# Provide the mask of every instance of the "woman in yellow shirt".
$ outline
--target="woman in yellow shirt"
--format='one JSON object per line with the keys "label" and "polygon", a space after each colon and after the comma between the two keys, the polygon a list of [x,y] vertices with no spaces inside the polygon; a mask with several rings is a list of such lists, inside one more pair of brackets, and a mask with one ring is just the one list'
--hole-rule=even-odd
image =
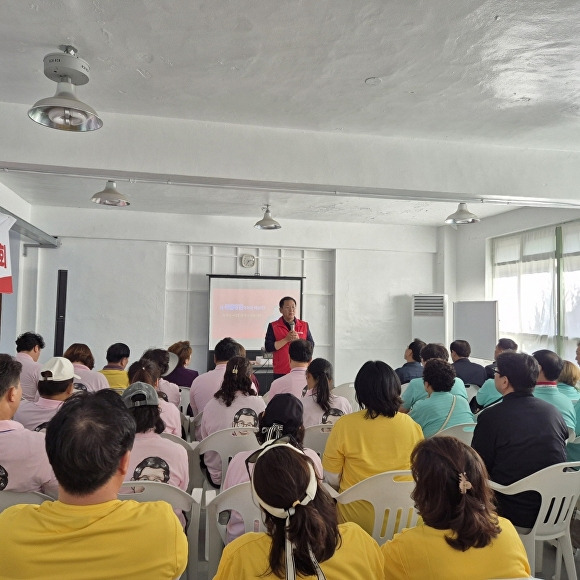
{"label": "woman in yellow shirt", "polygon": [[[330,433],[323,456],[323,465],[326,481],[341,492],[351,487],[362,480],[383,472],[397,470],[409,470],[411,453],[416,444],[424,438],[421,427],[407,415],[398,411],[401,404],[401,386],[398,377],[392,368],[382,361],[367,361],[357,373],[354,384],[357,400],[363,410],[339,418]],[[370,534],[373,528],[374,514],[372,506],[368,502],[361,501],[338,505],[340,521],[351,521],[357,523]]]}
{"label": "woman in yellow shirt", "polygon": [[298,577],[303,578],[364,580],[383,578],[383,559],[377,543],[357,525],[351,523],[339,525],[333,500],[320,486],[310,459],[301,451],[282,438],[274,442],[270,441],[246,460],[246,465],[256,462],[251,478],[254,499],[264,511],[267,533],[246,533],[229,544],[225,548],[214,580],[262,578],[266,579],[283,578],[293,580]]}
{"label": "woman in yellow shirt", "polygon": [[493,504],[493,493],[488,484],[488,475],[482,460],[476,452],[456,438],[443,436],[427,439],[417,445],[411,457],[411,468],[416,485],[412,497],[423,520],[422,524],[398,534],[381,548],[385,559],[385,580],[425,578],[432,580],[485,580],[491,578],[518,578],[529,577],[530,569],[524,547],[513,525],[506,519],[497,516]]}

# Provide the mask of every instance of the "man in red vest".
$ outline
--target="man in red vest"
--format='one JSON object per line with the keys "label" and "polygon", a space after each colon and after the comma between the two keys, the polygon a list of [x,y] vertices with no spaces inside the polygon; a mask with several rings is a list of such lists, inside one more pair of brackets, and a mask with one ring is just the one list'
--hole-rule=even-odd
{"label": "man in red vest", "polygon": [[288,350],[290,342],[300,339],[305,339],[314,346],[314,342],[307,322],[295,318],[296,302],[292,297],[286,296],[279,301],[279,310],[282,315],[279,319],[269,324],[265,339],[265,351],[273,353],[273,375],[274,379],[278,378],[290,372],[290,366]]}

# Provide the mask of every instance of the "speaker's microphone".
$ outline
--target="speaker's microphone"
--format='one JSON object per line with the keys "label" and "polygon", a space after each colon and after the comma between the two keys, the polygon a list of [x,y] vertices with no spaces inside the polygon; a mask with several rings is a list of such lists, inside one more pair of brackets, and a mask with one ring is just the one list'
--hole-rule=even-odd
{"label": "speaker's microphone", "polygon": [[295,321],[292,321],[290,324],[290,331],[293,332],[294,332],[295,328]]}

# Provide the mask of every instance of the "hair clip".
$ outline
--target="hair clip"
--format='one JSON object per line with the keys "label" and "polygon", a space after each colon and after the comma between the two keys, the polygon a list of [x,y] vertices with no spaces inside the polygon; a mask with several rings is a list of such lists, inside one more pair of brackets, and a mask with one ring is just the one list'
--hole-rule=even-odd
{"label": "hair clip", "polygon": [[472,489],[472,485],[470,481],[469,481],[465,472],[461,473],[459,473],[459,488],[460,492],[462,495],[466,494],[467,490],[468,490]]}
{"label": "hair clip", "polygon": [[236,364],[232,370],[232,374],[233,374],[237,375],[238,371],[238,367]]}

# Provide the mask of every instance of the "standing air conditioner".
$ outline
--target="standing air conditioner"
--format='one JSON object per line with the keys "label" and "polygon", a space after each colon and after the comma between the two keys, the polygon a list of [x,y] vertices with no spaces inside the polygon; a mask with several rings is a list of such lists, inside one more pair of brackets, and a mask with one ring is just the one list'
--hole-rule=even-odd
{"label": "standing air conditioner", "polygon": [[441,343],[448,347],[450,334],[450,326],[448,318],[448,298],[446,294],[420,294],[413,295],[412,314],[412,337],[420,339],[427,343],[433,342],[437,343]]}

